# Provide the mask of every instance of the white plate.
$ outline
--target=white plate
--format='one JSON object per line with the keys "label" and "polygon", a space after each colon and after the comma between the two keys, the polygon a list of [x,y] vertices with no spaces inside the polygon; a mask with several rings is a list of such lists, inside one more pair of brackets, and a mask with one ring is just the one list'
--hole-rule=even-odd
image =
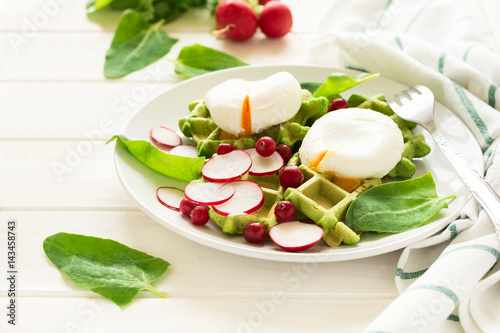
{"label": "white plate", "polygon": [[[144,166],[122,148],[115,148],[115,164],[118,176],[123,186],[142,210],[157,222],[182,236],[214,248],[236,254],[270,260],[300,262],[307,260],[322,262],[328,262],[357,259],[381,254],[396,250],[421,240],[439,231],[456,218],[469,195],[465,187],[432,139],[426,134],[426,139],[432,150],[428,156],[416,162],[418,177],[431,170],[436,183],[439,195],[457,194],[457,198],[450,204],[448,209],[444,209],[429,223],[412,231],[391,235],[363,234],[360,242],[356,245],[333,248],[319,244],[309,250],[298,253],[289,253],[276,246],[270,241],[260,245],[253,245],[247,242],[239,235],[223,234],[219,227],[211,222],[202,227],[193,226],[188,219],[165,207],[156,200],[155,190],[161,186],[173,186],[181,188],[186,184],[163,176]],[[249,80],[261,79],[279,71],[288,71],[296,77],[299,82],[323,82],[332,71],[331,68],[312,66],[253,66],[236,68],[217,72],[187,80],[162,93],[144,105],[138,112],[134,114],[125,126],[121,133],[132,139],[149,140],[149,130],[155,126],[162,125],[177,129],[177,119],[188,114],[188,103],[203,98],[206,92],[215,85],[231,78],[243,78]],[[482,172],[482,157],[480,148],[470,131],[447,109],[442,104],[436,104],[436,120],[443,133],[449,140],[471,163],[478,171]],[[347,98],[352,92],[370,96],[382,93],[390,96],[406,88],[401,84],[381,77],[364,83],[343,94]],[[350,75],[359,73],[351,70],[341,70]]]}

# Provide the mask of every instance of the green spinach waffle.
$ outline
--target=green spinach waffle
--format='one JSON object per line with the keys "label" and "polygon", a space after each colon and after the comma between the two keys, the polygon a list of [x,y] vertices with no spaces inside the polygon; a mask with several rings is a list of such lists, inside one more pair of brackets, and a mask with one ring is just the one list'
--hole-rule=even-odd
{"label": "green spinach waffle", "polygon": [[[280,184],[278,174],[263,176],[244,175],[243,179],[253,181],[261,186],[265,197],[263,206],[254,213],[228,216],[223,216],[210,209],[209,216],[227,234],[241,234],[248,223],[261,222],[267,230],[278,223],[274,213],[275,206],[282,200],[288,200],[294,203],[297,210],[294,220],[311,221],[323,227],[325,231],[323,239],[332,247],[341,243],[353,244],[359,241],[359,235],[344,224],[343,220],[350,203],[360,194],[366,190],[381,183],[381,179],[364,180],[354,191],[348,192],[331,182],[332,178],[329,174],[321,174],[301,165],[296,153],[287,165],[299,165],[304,177],[304,183],[298,188],[288,188],[285,192]],[[218,145],[224,142],[231,143],[238,149],[252,148],[261,136],[270,136],[277,144],[283,143],[297,151],[300,144],[313,122],[322,116],[327,112],[330,101],[324,97],[314,98],[309,91],[303,89],[303,99],[300,109],[294,117],[286,122],[272,127],[257,134],[236,138],[227,136],[213,121],[203,101],[192,103],[189,108],[191,114],[179,119],[179,126],[183,134],[194,139],[197,143],[198,156],[211,157],[216,151]],[[403,135],[405,147],[401,160],[388,174],[389,177],[407,179],[411,178],[417,169],[412,161],[413,158],[425,156],[431,151],[422,134],[414,135],[410,132],[417,125],[403,120],[394,113],[386,102],[383,95],[368,97],[352,94],[348,101],[349,107],[365,108],[380,112],[388,116],[397,124]]]}

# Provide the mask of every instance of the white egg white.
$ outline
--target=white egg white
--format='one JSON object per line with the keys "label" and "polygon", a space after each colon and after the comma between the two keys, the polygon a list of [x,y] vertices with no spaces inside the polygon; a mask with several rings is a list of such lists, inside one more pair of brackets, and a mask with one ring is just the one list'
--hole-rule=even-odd
{"label": "white egg white", "polygon": [[404,141],[400,130],[393,120],[384,114],[372,110],[353,108],[331,111],[319,119],[313,124],[303,140],[299,153],[301,161],[304,165],[312,168],[321,173],[331,173],[339,177],[363,179],[370,178],[379,178],[385,176],[399,161],[404,148]]}
{"label": "white egg white", "polygon": [[220,128],[226,132],[237,136],[242,134],[246,129],[242,127],[242,113],[244,101],[248,95],[249,106],[251,114],[251,133],[258,133],[268,128],[286,121],[292,118],[300,108],[302,100],[302,91],[299,83],[289,72],[279,72],[265,79],[256,81],[248,81],[241,79],[232,79],[224,82],[209,90],[205,97],[205,103],[214,121]]}

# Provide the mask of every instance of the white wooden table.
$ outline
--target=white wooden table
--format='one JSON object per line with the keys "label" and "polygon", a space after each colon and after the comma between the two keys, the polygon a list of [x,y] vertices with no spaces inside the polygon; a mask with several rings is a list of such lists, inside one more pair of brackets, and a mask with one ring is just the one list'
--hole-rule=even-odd
{"label": "white wooden table", "polygon": [[[98,14],[93,22],[85,15],[85,0],[1,0],[0,7],[0,295],[0,332],[320,332],[359,332],[397,296],[393,276],[400,251],[361,260],[310,265],[253,259],[222,252],[190,241],[164,228],[140,211],[121,187],[114,170],[113,145],[105,146],[104,142],[121,129],[125,120],[147,100],[180,81],[169,62],[163,61],[120,80],[106,80],[102,73],[105,53],[110,44],[119,14]],[[129,307],[122,309],[72,282],[49,262],[42,249],[42,242],[48,236],[61,231],[110,238],[169,261],[172,265],[164,276],[153,285],[171,297],[163,300],[149,293],[142,293]],[[330,1],[282,0],[291,6],[294,16],[293,33],[280,40],[267,40],[260,34],[244,44],[217,40],[209,34],[213,22],[204,10],[193,10],[165,28],[170,35],[181,39],[169,54],[174,57],[183,46],[198,43],[228,52],[251,64],[304,64],[313,63],[305,47],[321,8]],[[8,284],[6,243],[7,221],[16,220],[17,247],[16,326],[7,325]],[[496,50],[500,52],[500,24],[494,24],[494,0],[461,0]]]}

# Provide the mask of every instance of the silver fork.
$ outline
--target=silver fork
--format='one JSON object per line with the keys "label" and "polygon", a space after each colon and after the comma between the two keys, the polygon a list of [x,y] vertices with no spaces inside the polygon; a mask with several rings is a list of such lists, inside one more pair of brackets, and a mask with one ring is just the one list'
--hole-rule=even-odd
{"label": "silver fork", "polygon": [[387,101],[395,113],[403,119],[416,123],[425,128],[433,137],[438,145],[466,186],[492,220],[498,237],[500,240],[500,195],[493,188],[477,171],[472,168],[467,160],[457,151],[448,142],[437,128],[434,119],[434,95],[430,89],[421,85],[417,85],[394,96],[394,99]]}

